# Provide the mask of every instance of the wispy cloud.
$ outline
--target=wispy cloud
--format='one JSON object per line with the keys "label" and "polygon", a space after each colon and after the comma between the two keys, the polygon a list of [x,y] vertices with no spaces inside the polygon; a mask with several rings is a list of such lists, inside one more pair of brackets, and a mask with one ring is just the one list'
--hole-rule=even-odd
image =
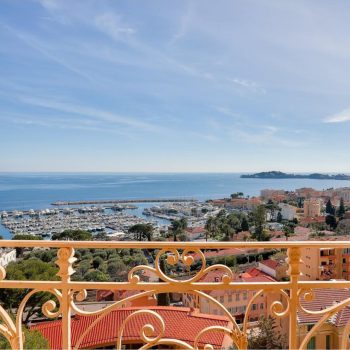
{"label": "wispy cloud", "polygon": [[94,24],[98,30],[110,36],[114,40],[119,40],[124,38],[135,33],[136,29],[127,24],[123,24],[120,17],[111,12],[105,12],[96,16],[94,20]]}
{"label": "wispy cloud", "polygon": [[0,22],[0,27],[2,27],[24,43],[24,44],[37,51],[47,58],[68,70],[69,71],[74,73],[85,79],[91,81],[95,81],[95,79],[81,70],[72,65],[65,60],[56,55],[52,53],[50,49],[47,47],[35,37],[27,34],[12,27],[6,24]]}
{"label": "wispy cloud", "polygon": [[179,23],[179,27],[177,31],[174,35],[171,41],[171,43],[173,43],[182,38],[187,34],[188,30],[193,18],[194,10],[194,4],[191,0],[188,4],[186,9],[184,13],[180,18]]}
{"label": "wispy cloud", "polygon": [[115,124],[117,124],[144,130],[147,131],[159,131],[164,129],[156,125],[141,121],[137,119],[121,115],[104,110],[91,107],[82,106],[77,104],[73,104],[68,102],[56,101],[52,101],[45,99],[29,97],[21,97],[19,101],[29,104],[62,112],[67,113],[74,114],[82,116],[87,116],[96,119]]}
{"label": "wispy cloud", "polygon": [[350,121],[350,108],[349,108],[330,116],[324,118],[323,122],[326,123],[340,123]]}
{"label": "wispy cloud", "polygon": [[28,127],[32,126],[35,127],[41,127],[55,129],[73,130],[77,130],[91,132],[99,132],[104,133],[115,134],[126,137],[131,139],[135,138],[132,134],[124,130],[113,128],[109,128],[100,125],[90,120],[77,120],[67,119],[60,117],[53,118],[52,116],[48,116],[40,117],[32,115],[24,114],[26,115],[12,114],[5,114],[0,117],[0,120],[5,123],[9,123],[14,124],[21,126]]}
{"label": "wispy cloud", "polygon": [[233,83],[238,86],[245,89],[259,93],[263,93],[264,94],[266,93],[266,89],[262,88],[257,82],[245,79],[233,78],[227,78],[228,81]]}

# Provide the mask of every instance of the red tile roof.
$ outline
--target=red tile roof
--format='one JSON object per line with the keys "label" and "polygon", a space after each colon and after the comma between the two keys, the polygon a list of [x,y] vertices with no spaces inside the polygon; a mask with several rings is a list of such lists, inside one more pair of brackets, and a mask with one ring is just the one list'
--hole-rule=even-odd
{"label": "red tile roof", "polygon": [[[170,307],[149,307],[141,309],[153,310],[161,316],[165,323],[165,333],[163,338],[171,338],[181,340],[192,345],[197,334],[203,329],[210,326],[229,326],[229,321],[226,317],[195,313],[190,314],[190,308]],[[109,344],[116,344],[118,332],[124,320],[131,314],[140,308],[131,307],[115,310],[111,312],[99,322],[95,326],[92,331],[87,334],[79,348],[89,348]],[[150,315],[141,314],[133,317],[127,325],[125,329],[123,338],[124,342],[141,343],[140,334],[143,326],[151,323],[155,328],[155,334],[159,334],[160,328],[159,321]],[[49,342],[51,349],[62,349],[61,344],[61,320],[57,320],[38,324],[31,327],[31,329],[39,330]],[[75,345],[79,337],[83,332],[98,316],[77,316],[72,318],[71,326],[72,342],[72,347]],[[215,348],[221,348],[224,340],[224,334],[220,332],[209,332],[201,338],[200,346],[202,347],[208,343],[212,344]]]}
{"label": "red tile roof", "polygon": [[279,262],[275,260],[270,259],[266,260],[260,261],[260,263],[270,268],[275,270],[279,264]]}
{"label": "red tile roof", "polygon": [[[301,303],[304,308],[310,310],[315,311],[319,311],[329,307],[346,299],[350,298],[350,289],[342,289],[315,289],[314,292],[315,293],[313,301],[308,302],[301,298]],[[343,326],[350,321],[350,311],[349,307],[345,307],[327,321],[338,327]],[[298,312],[298,322],[301,324],[313,324],[317,322],[322,316],[307,314],[300,310]]]}

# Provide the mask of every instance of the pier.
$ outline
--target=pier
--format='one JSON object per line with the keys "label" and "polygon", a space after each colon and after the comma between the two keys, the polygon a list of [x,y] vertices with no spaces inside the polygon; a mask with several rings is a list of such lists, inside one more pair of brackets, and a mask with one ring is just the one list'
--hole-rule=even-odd
{"label": "pier", "polygon": [[161,199],[157,198],[159,199],[136,199],[114,200],[98,200],[76,201],[56,201],[50,205],[57,206],[78,205],[82,205],[86,204],[90,205],[99,204],[112,204],[133,203],[155,203],[178,202],[176,203],[185,202],[196,202],[199,200],[193,199],[178,199],[180,198],[174,199]]}

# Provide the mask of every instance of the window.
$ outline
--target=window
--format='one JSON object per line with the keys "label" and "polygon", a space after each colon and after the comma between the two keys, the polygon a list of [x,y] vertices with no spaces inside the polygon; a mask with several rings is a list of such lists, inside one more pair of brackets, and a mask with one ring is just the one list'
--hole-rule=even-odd
{"label": "window", "polygon": [[232,296],[231,293],[228,297],[228,302],[232,302]]}
{"label": "window", "polygon": [[257,310],[257,304],[253,304],[252,306],[252,310]]}
{"label": "window", "polygon": [[330,350],[331,348],[331,335],[326,335],[326,350]]}
{"label": "window", "polygon": [[240,299],[240,294],[238,293],[236,293],[236,301],[239,301]]}
{"label": "window", "polygon": [[220,303],[223,303],[224,301],[224,296],[220,296]]}
{"label": "window", "polygon": [[247,300],[247,292],[244,292],[243,295],[243,300]]}
{"label": "window", "polygon": [[264,304],[262,302],[260,305],[260,309],[264,309]]}
{"label": "window", "polygon": [[307,345],[307,349],[310,350],[315,350],[316,348],[316,338],[314,337],[312,337],[308,343]]}

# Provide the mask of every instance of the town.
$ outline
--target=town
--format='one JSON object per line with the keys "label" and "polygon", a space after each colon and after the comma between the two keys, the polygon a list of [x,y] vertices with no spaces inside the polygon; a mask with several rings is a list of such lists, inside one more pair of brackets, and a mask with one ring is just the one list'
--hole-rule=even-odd
{"label": "town", "polygon": [[[350,227],[350,188],[340,188],[318,191],[311,188],[301,188],[294,191],[267,189],[262,190],[259,197],[246,197],[240,192],[234,193],[226,198],[203,201],[196,201],[153,203],[142,211],[142,217],[130,214],[139,204],[85,205],[51,209],[1,212],[2,224],[11,231],[13,239],[94,240],[100,241],[217,242],[263,242],[326,241],[347,240]],[[153,294],[126,302],[125,306],[155,308],[167,305],[176,314],[186,308],[199,317],[224,316],[227,309],[238,325],[248,321],[254,327],[262,327],[261,322],[269,323],[280,337],[274,344],[277,348],[285,348],[288,335],[288,322],[282,319],[275,325],[271,318],[272,305],[278,300],[284,304],[285,300],[276,292],[256,294],[254,290],[240,289],[235,291],[221,290],[206,291],[204,296],[182,293]],[[266,248],[243,248],[207,249],[202,252],[189,249],[188,253],[192,260],[190,267],[182,262],[173,267],[169,260],[173,253],[162,253],[167,258],[162,267],[164,273],[169,274],[176,280],[194,278],[204,261],[206,266],[222,264],[229,268],[233,283],[265,283],[289,281],[286,249]],[[157,250],[147,249],[140,242],[140,249],[123,250],[113,249],[80,249],[75,252],[78,259],[72,279],[78,281],[127,281],[131,269],[145,265],[155,268],[159,258]],[[334,281],[350,280],[350,248],[316,248],[309,247],[301,249],[300,281]],[[19,249],[2,249],[0,261],[9,276],[20,268],[26,274],[27,264],[54,264],[55,253],[42,249],[23,248]],[[142,290],[119,290],[89,290],[86,300],[78,305],[88,311],[106,307],[116,301],[138,295]],[[318,335],[318,344],[336,344],[350,318],[344,315],[341,323],[335,321],[324,326],[324,336]],[[316,290],[317,297],[324,301],[324,308],[350,297],[348,289]],[[37,329],[46,335],[51,347],[56,344],[51,335],[51,324],[42,322],[34,307],[26,322],[33,329]],[[226,274],[221,271],[211,270],[198,280],[203,283],[214,283],[222,280]],[[299,337],[301,342],[310,324],[307,314],[300,312],[298,317]],[[141,268],[138,272],[140,280],[147,282],[157,282],[160,276],[150,270]],[[166,225],[158,225],[157,218],[168,221]],[[303,301],[304,305],[316,309],[317,305]],[[210,301],[207,296],[217,301],[217,305]],[[257,341],[253,336],[252,344]],[[333,330],[327,333],[328,327]],[[249,311],[248,320],[245,315]]]}

